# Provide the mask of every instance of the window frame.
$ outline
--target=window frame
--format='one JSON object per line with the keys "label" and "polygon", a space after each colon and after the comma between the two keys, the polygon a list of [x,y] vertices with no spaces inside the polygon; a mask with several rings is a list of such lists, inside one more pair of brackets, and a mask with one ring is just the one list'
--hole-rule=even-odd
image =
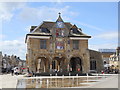
{"label": "window frame", "polygon": [[40,39],[40,49],[47,49],[47,40],[45,39]]}
{"label": "window frame", "polygon": [[[78,50],[79,48],[79,40],[72,40],[72,44],[74,44],[72,46],[73,50]],[[77,42],[77,43],[76,44],[76,42]]]}

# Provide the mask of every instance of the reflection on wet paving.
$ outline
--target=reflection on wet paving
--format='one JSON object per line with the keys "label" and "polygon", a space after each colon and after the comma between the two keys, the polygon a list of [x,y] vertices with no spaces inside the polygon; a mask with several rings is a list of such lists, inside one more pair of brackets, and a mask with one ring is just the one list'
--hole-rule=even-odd
{"label": "reflection on wet paving", "polygon": [[29,79],[24,79],[18,80],[17,88],[58,88],[71,87],[75,87],[88,86],[88,84],[81,84],[84,83],[88,83],[97,82],[98,79],[100,79],[100,76],[99,78],[93,77],[95,78],[91,77],[81,77],[77,78],[74,77],[70,78],[43,78]]}

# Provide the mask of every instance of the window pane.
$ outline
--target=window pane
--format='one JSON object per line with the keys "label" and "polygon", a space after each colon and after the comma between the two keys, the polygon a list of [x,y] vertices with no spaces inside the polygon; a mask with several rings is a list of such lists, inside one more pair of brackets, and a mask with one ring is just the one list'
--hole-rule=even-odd
{"label": "window pane", "polygon": [[73,49],[79,49],[79,41],[77,40],[73,40]]}
{"label": "window pane", "polygon": [[47,47],[46,40],[40,40],[40,49],[46,49]]}

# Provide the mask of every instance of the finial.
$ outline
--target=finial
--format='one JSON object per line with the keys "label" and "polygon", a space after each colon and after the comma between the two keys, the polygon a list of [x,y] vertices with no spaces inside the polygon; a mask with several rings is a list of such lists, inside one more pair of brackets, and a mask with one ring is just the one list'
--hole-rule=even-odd
{"label": "finial", "polygon": [[60,11],[58,14],[61,15]]}

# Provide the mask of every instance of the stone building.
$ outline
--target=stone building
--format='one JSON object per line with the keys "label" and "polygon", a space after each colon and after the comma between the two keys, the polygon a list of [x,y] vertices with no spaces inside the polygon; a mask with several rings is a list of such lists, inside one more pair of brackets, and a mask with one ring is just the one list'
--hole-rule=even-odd
{"label": "stone building", "polygon": [[119,62],[120,58],[120,48],[119,46],[116,50],[116,53],[112,55],[110,55],[109,60],[109,64],[111,69],[116,70],[114,69],[119,69],[120,70],[119,64],[120,66],[120,60]]}
{"label": "stone building", "polygon": [[61,17],[59,12],[59,16],[58,19],[54,22],[43,21],[39,26],[31,26],[30,33],[27,33],[25,42],[27,43],[27,48],[26,61],[28,66],[31,71],[38,72],[43,72],[60,71],[64,72],[69,71],[78,71],[78,70],[83,73],[85,73],[89,71],[90,69],[90,56],[88,46],[88,39],[92,37],[83,33],[81,28],[77,27],[74,23],[74,25],[69,22],[64,22]]}
{"label": "stone building", "polygon": [[103,63],[104,61],[104,68],[108,68],[109,66],[109,59],[111,55],[115,54],[116,50],[114,49],[99,49],[99,52],[101,52]]}
{"label": "stone building", "polygon": [[100,52],[92,50],[89,50],[90,54],[90,70],[97,70],[95,71],[99,72],[104,69],[103,64],[102,56]]}
{"label": "stone building", "polygon": [[26,61],[25,60],[21,60],[19,57],[12,55],[11,56],[6,54],[3,56],[2,57],[2,64],[1,62],[2,66],[2,71],[3,73],[10,72],[11,68],[17,66],[15,67],[20,67],[18,68],[22,67],[26,67]]}
{"label": "stone building", "polygon": [[0,73],[1,75],[2,67],[2,52],[0,50]]}

